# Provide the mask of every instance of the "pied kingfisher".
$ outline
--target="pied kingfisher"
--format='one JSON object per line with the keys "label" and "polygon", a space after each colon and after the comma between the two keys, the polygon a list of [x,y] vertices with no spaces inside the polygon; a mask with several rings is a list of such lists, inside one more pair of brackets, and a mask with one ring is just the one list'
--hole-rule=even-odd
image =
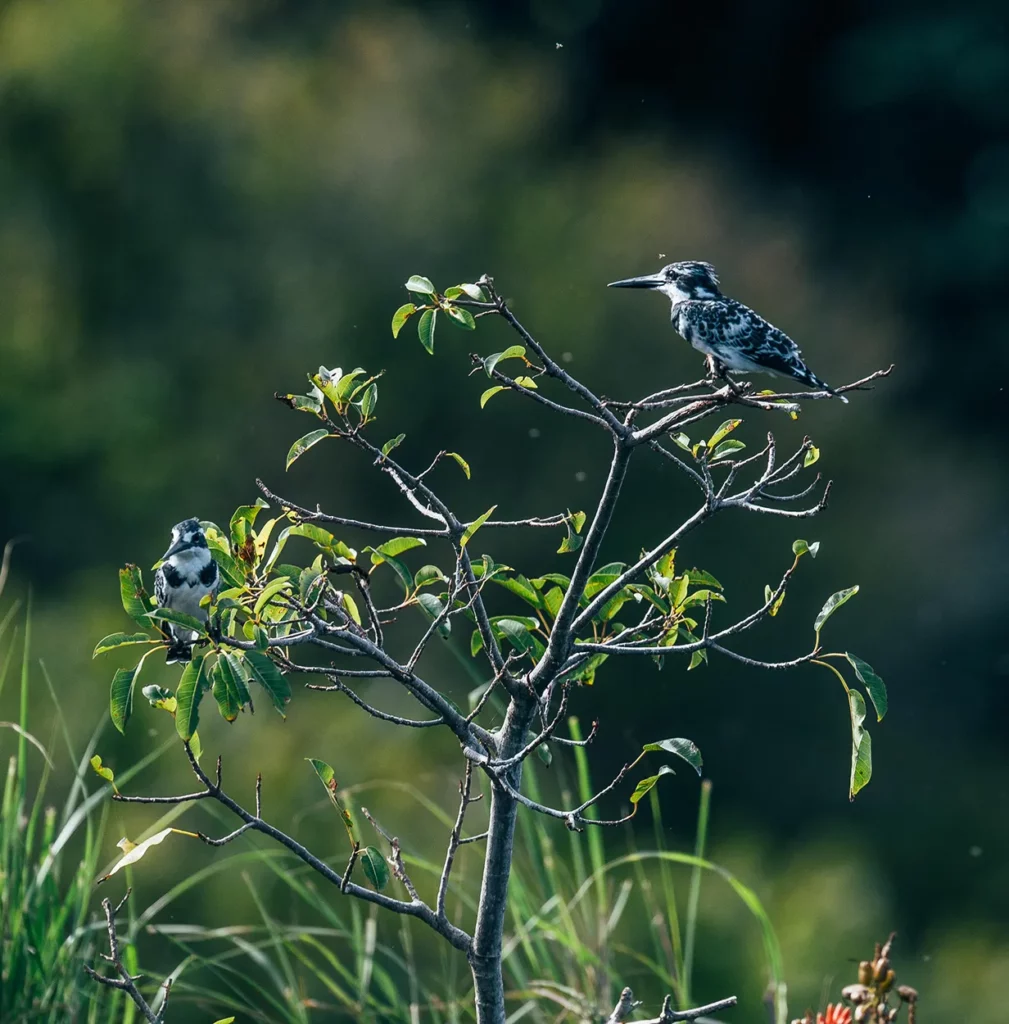
{"label": "pied kingfisher", "polygon": [[[205,535],[198,519],[192,518],[179,523],[172,530],[172,543],[164,555],[155,576],[154,587],[155,598],[158,606],[178,611],[203,621],[208,619],[207,610],[200,605],[202,598],[217,591],[220,579],[217,564],[211,556]],[[190,630],[166,622],[165,627],[172,640],[167,650],[166,663],[189,662],[192,657],[192,647],[197,635]]]}
{"label": "pied kingfisher", "polygon": [[839,394],[811,371],[804,361],[796,343],[782,331],[770,324],[746,305],[722,295],[719,289],[719,280],[712,265],[703,262],[685,261],[670,264],[655,274],[612,282],[609,287],[646,288],[663,292],[671,301],[671,322],[678,333],[696,349],[705,354],[711,377],[724,376],[729,371],[767,372],[792,378],[811,387],[823,390],[847,403],[847,398]]}

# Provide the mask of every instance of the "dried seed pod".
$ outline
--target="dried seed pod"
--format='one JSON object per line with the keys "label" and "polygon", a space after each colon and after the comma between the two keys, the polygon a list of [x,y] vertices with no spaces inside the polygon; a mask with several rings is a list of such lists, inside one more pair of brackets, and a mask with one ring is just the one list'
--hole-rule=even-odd
{"label": "dried seed pod", "polygon": [[873,978],[876,982],[880,982],[884,980],[891,967],[890,962],[886,957],[881,957],[874,962],[873,967]]}
{"label": "dried seed pod", "polygon": [[896,991],[900,998],[905,1002],[913,1004],[918,1000],[918,992],[913,987],[906,985],[900,985]]}

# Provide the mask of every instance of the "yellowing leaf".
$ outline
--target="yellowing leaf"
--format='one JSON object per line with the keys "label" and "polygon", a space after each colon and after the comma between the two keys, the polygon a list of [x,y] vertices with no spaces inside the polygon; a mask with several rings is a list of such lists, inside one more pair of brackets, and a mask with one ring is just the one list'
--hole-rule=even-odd
{"label": "yellowing leaf", "polygon": [[169,827],[159,832],[140,843],[136,844],[125,837],[116,844],[124,854],[107,874],[98,879],[98,883],[106,881],[124,867],[138,862],[152,847],[161,843],[170,833],[177,833],[195,838],[199,837],[194,833]]}

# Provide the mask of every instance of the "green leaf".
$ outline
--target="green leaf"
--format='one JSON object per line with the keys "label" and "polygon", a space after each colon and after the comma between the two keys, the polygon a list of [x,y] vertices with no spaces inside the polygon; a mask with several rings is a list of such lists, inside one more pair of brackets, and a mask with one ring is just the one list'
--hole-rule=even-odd
{"label": "green leaf", "polygon": [[177,702],[173,692],[165,687],[155,684],[150,684],[142,688],[142,694],[154,708],[174,714],[177,708]]}
{"label": "green leaf", "polygon": [[251,704],[251,697],[248,690],[247,680],[251,677],[243,658],[236,654],[229,653],[220,655],[218,663],[223,671],[229,675],[228,683],[229,687],[234,687],[240,708]]}
{"label": "green leaf", "polygon": [[716,447],[710,456],[709,461],[714,462],[730,455],[734,452],[744,449],[746,446],[744,442],[734,439],[730,439],[722,442]]}
{"label": "green leaf", "polygon": [[557,550],[557,553],[569,553],[577,551],[582,545],[583,539],[572,530],[569,524],[566,524],[566,534]]}
{"label": "green leaf", "polygon": [[825,623],[834,612],[845,603],[859,591],[859,585],[842,590],[833,594],[826,602],[816,618],[814,625],[815,632],[819,633]]}
{"label": "green leaf", "polygon": [[502,391],[507,390],[505,386],[501,385],[496,385],[484,391],[480,398],[480,405],[481,409],[485,407],[488,401],[496,394]]}
{"label": "green leaf", "polygon": [[793,552],[797,557],[808,552],[815,559],[820,547],[820,541],[808,543],[804,540],[798,539],[793,542],[792,548]]}
{"label": "green leaf", "polygon": [[384,557],[394,557],[419,546],[426,546],[426,541],[418,537],[405,536],[394,538],[380,545],[371,552],[372,563],[376,565],[381,563]]}
{"label": "green leaf", "polygon": [[93,659],[98,655],[123,646],[142,644],[153,644],[161,642],[151,638],[148,633],[140,633],[128,634],[120,632],[105,636],[96,646],[93,653]]}
{"label": "green leaf", "polygon": [[648,794],[662,776],[668,774],[675,774],[672,768],[666,765],[662,765],[657,774],[639,781],[630,797],[630,802],[635,808],[642,798]]}
{"label": "green leaf", "polygon": [[528,376],[522,376],[515,378],[515,383],[527,389],[538,389],[538,386],[532,378]]}
{"label": "green leaf", "polygon": [[820,456],[820,450],[815,446],[811,446],[804,457],[803,464],[805,468],[807,468],[817,462]]}
{"label": "green leaf", "polygon": [[356,383],[356,379],[366,372],[363,368],[359,367],[339,377],[332,390],[335,397],[336,404],[341,405],[345,405],[356,393],[359,387]]}
{"label": "green leaf", "polygon": [[467,309],[456,306],[450,306],[445,310],[452,322],[464,329],[469,330],[476,330],[476,325],[475,318]]}
{"label": "green leaf", "polygon": [[396,310],[392,318],[391,326],[393,338],[396,338],[402,328],[413,313],[415,313],[417,308],[415,304],[411,302],[403,305]]}
{"label": "green leaf", "polygon": [[445,455],[454,459],[458,465],[459,465],[467,479],[471,479],[471,471],[468,462],[459,454],[455,452],[446,452]]}
{"label": "green leaf", "polygon": [[491,578],[493,582],[514,594],[533,607],[538,608],[543,606],[541,595],[532,583],[523,574],[516,574],[512,577],[496,576]]}
{"label": "green leaf", "polygon": [[329,436],[329,431],[324,428],[319,428],[303,436],[294,442],[287,455],[285,462],[285,470],[289,469],[292,464],[303,454],[309,449],[323,439]]}
{"label": "green leaf", "polygon": [[103,765],[101,756],[95,754],[90,760],[90,764],[97,775],[112,785],[114,791],[118,792],[115,786],[114,779],[114,772],[109,768]]}
{"label": "green leaf", "polygon": [[674,443],[682,449],[688,452],[691,452],[691,442],[689,437],[683,432],[680,432],[674,435],[670,435]]}
{"label": "green leaf", "polygon": [[420,275],[412,275],[406,283],[405,286],[408,291],[421,294],[435,294],[435,288],[432,282],[427,278]]}
{"label": "green leaf", "polygon": [[643,747],[643,751],[652,752],[662,750],[672,753],[682,758],[693,767],[699,776],[702,774],[703,759],[698,748],[692,741],[682,738],[671,738],[647,744]]}
{"label": "green leaf", "polygon": [[433,354],[434,346],[434,340],[436,321],[436,311],[429,309],[424,311],[418,321],[418,336],[423,346],[429,354]]}
{"label": "green leaf", "polygon": [[383,456],[388,456],[390,452],[400,445],[405,438],[406,434],[402,433],[387,441],[382,447],[381,452]]}
{"label": "green leaf", "polygon": [[471,656],[475,657],[483,647],[483,639],[479,629],[474,629],[471,635],[470,650],[471,648]]}
{"label": "green leaf", "polygon": [[[776,616],[782,605],[787,592],[785,589],[781,593],[768,610],[768,614],[772,617]],[[764,601],[765,605],[772,600],[775,590],[769,585],[765,585],[764,596]]]}
{"label": "green leaf", "polygon": [[718,580],[709,573],[705,571],[694,568],[686,572],[692,585],[703,585],[720,589],[724,589]]}
{"label": "green leaf", "polygon": [[882,721],[888,709],[888,699],[886,687],[883,681],[869,664],[853,654],[846,652],[845,656],[853,668],[859,681],[863,684],[876,710],[878,723]]}
{"label": "green leaf", "polygon": [[361,862],[365,875],[374,888],[379,891],[383,890],[388,883],[390,875],[389,868],[380,851],[374,847],[368,846],[361,854]]}
{"label": "green leaf", "polygon": [[253,651],[247,651],[244,660],[253,679],[263,687],[269,695],[276,710],[284,717],[286,705],[291,698],[291,691],[288,681],[270,658],[261,653]]}
{"label": "green leaf", "polygon": [[[433,594],[429,593],[422,593],[417,595],[417,601],[419,605],[428,616],[433,620],[443,613],[444,607],[443,602]],[[439,624],[437,631],[443,638],[447,638],[451,632],[451,622],[447,620]]]}
{"label": "green leaf", "polygon": [[393,569],[404,587],[405,593],[408,596],[413,588],[413,576],[404,562],[397,557],[390,555],[382,555],[377,553],[377,549],[365,547],[364,551],[371,553],[372,561],[374,565],[386,564]]}
{"label": "green leaf", "polygon": [[149,621],[164,621],[195,632],[200,635],[206,635],[206,623],[194,617],[172,609],[164,608],[156,608],[147,612],[145,618]]}
{"label": "green leaf", "polygon": [[150,609],[149,599],[143,584],[141,570],[135,564],[127,564],[124,568],[119,570],[121,598],[124,609],[129,616],[142,625],[146,624],[144,617]]}
{"label": "green leaf", "polygon": [[457,287],[468,296],[475,301],[482,302],[487,302],[488,298],[484,291],[479,285],[471,283],[463,283]]}
{"label": "green leaf", "polygon": [[371,383],[365,390],[359,404],[361,415],[365,421],[371,418],[377,403],[378,391],[378,387],[376,383]]}
{"label": "green leaf", "polygon": [[349,594],[344,592],[342,595],[342,601],[344,608],[349,616],[358,626],[362,625],[362,621],[359,609],[353,597]]}
{"label": "green leaf", "polygon": [[238,717],[240,706],[236,689],[231,685],[230,672],[224,667],[225,663],[223,659],[218,659],[211,672],[212,684],[212,693],[217,703],[220,714],[227,722],[232,722]]}
{"label": "green leaf", "polygon": [[203,655],[196,654],[186,666],[176,691],[177,708],[175,718],[177,732],[182,739],[188,741],[196,731],[198,724],[198,711],[204,688],[203,681]]}
{"label": "green leaf", "polygon": [[849,797],[852,801],[855,796],[870,780],[872,771],[871,758],[871,742],[869,734],[863,727],[866,711],[864,700],[858,690],[849,690],[848,694],[851,720],[852,740],[852,758]]}
{"label": "green leaf", "polygon": [[515,358],[525,359],[526,354],[526,350],[524,346],[515,344],[509,347],[504,351],[492,354],[484,358],[483,365],[486,373],[488,377],[492,377],[493,371],[499,362]]}
{"label": "green leaf", "polygon": [[439,567],[434,565],[429,564],[421,567],[414,575],[413,582],[415,587],[420,587],[435,582],[447,582],[448,579]]}
{"label": "green leaf", "polygon": [[722,440],[742,423],[741,419],[736,418],[725,420],[709,438],[706,443],[709,449],[714,449],[719,443]]}
{"label": "green leaf", "polygon": [[494,505],[467,527],[461,538],[460,545],[464,549],[472,537],[489,518],[495,510],[498,505]]}
{"label": "green leaf", "polygon": [[326,790],[330,800],[339,812],[352,846],[357,848],[359,844],[356,827],[353,817],[347,808],[346,809],[337,795],[338,785],[333,768],[327,762],[314,758],[306,758],[312,766]]}
{"label": "green leaf", "polygon": [[260,616],[263,610],[272,599],[282,591],[290,588],[292,582],[288,577],[284,576],[272,580],[263,590],[257,599],[254,606],[253,613],[256,617]]}
{"label": "green leaf", "polygon": [[120,733],[125,734],[125,728],[132,715],[133,707],[133,688],[139,666],[132,669],[118,669],[113,678],[110,691],[110,715],[115,726]]}

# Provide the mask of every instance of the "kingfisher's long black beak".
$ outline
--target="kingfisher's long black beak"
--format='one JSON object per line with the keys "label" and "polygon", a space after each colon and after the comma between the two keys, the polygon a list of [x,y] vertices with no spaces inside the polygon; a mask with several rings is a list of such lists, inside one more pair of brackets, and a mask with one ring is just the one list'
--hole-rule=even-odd
{"label": "kingfisher's long black beak", "polygon": [[651,275],[639,276],[609,283],[607,287],[638,288],[645,288],[649,289],[658,288],[667,282],[663,274],[653,274]]}
{"label": "kingfisher's long black beak", "polygon": [[183,537],[173,543],[161,557],[161,561],[165,561],[171,556],[181,550],[186,546],[186,539]]}

